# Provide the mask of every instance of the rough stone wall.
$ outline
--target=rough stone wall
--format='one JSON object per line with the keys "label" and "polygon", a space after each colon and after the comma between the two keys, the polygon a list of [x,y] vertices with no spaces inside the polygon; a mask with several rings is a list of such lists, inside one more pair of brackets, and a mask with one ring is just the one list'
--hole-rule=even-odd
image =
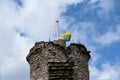
{"label": "rough stone wall", "polygon": [[[64,46],[66,45],[64,41],[58,40],[59,41],[50,42],[43,42],[43,41],[35,43],[35,47],[34,45],[33,48],[31,48],[30,52],[27,57],[27,60],[30,65],[30,80],[49,80],[48,74],[49,76],[48,69],[48,62],[74,62],[74,74],[73,72],[74,79],[72,80],[89,80],[89,76],[88,61],[90,57],[89,53],[83,45],[77,44],[72,44],[67,47]],[[56,43],[58,42],[58,44]]]}
{"label": "rough stone wall", "polygon": [[88,53],[86,49],[85,49],[83,45],[76,44],[72,44],[68,47],[68,51],[69,49],[70,51],[67,56],[68,56],[70,61],[74,61],[74,68],[75,72],[74,70],[74,76],[77,76],[73,79],[76,80],[89,80],[89,72],[88,65],[88,61],[90,57],[90,55],[88,55]]}

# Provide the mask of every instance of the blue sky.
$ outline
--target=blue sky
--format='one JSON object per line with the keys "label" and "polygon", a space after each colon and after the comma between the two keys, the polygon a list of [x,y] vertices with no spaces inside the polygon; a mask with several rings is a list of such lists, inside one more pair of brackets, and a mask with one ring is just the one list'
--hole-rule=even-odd
{"label": "blue sky", "polygon": [[84,44],[87,48],[87,49],[91,51],[91,58],[89,62],[90,78],[90,80],[119,80],[120,76],[120,67],[119,69],[120,63],[120,10],[120,1],[116,0],[50,0],[52,1],[44,0],[0,0],[0,22],[1,20],[0,27],[0,46],[1,44],[0,53],[0,57],[1,55],[0,62],[0,80],[29,80],[29,65],[25,59],[30,49],[34,44],[37,41],[48,41],[49,39],[53,40],[57,39],[57,35],[56,20],[59,20],[59,24],[60,32],[61,33],[71,30],[72,30],[72,36],[71,40],[68,44],[72,43],[73,42],[80,43]]}

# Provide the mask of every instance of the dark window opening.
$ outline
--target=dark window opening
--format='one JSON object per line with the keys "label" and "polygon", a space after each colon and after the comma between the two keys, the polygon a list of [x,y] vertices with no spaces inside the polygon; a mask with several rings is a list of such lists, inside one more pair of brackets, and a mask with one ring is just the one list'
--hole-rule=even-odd
{"label": "dark window opening", "polygon": [[48,62],[48,68],[49,76],[49,80],[73,80],[73,74],[74,70],[73,69],[74,63],[72,62]]}

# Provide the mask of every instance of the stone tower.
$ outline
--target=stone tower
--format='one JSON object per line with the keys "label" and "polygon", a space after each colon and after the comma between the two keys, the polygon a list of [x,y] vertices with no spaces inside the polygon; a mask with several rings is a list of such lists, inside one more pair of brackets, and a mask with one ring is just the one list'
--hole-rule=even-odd
{"label": "stone tower", "polygon": [[45,42],[43,41],[35,43],[35,47],[34,45],[33,48],[31,48],[30,52],[26,58],[28,62],[30,65],[30,80],[89,80],[89,75],[88,62],[90,57],[89,50],[88,52],[84,45],[80,44],[72,43],[67,47],[66,46],[66,42],[63,40],[54,40],[56,41],[49,42]]}

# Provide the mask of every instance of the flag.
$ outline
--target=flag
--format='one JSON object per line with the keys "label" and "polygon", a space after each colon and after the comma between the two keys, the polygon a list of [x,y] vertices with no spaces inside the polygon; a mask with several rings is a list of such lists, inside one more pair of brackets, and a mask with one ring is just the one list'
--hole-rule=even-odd
{"label": "flag", "polygon": [[70,41],[71,37],[71,33],[73,32],[70,31],[65,33],[64,33],[60,35],[60,39],[62,39],[66,41],[66,42]]}

